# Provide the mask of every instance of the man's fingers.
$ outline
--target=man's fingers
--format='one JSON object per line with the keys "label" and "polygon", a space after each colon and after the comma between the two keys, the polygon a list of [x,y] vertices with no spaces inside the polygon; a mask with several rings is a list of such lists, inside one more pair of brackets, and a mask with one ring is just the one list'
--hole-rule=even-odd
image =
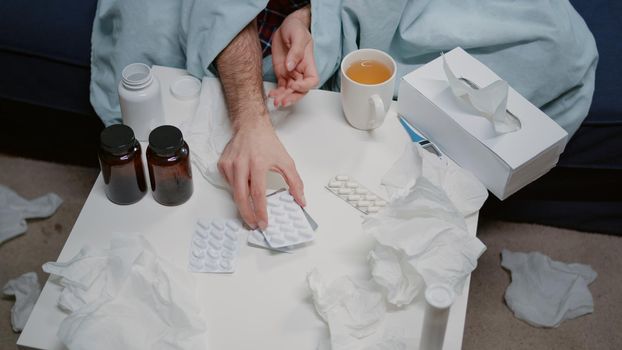
{"label": "man's fingers", "polygon": [[279,167],[280,172],[284,178],[289,187],[289,191],[292,195],[298,204],[302,206],[306,206],[306,200],[304,194],[304,186],[301,178],[296,169],[294,162],[290,159],[287,163]]}
{"label": "man's fingers", "polygon": [[292,104],[296,103],[305,96],[305,93],[296,92],[292,92],[287,96],[283,98],[283,105],[287,106]]}
{"label": "man's fingers", "polygon": [[249,195],[249,172],[248,165],[243,163],[235,163],[233,166],[234,171],[233,178],[234,183],[233,186],[233,197],[242,218],[248,226],[254,229],[257,227],[254,213],[251,207]]}
{"label": "man's fingers", "polygon": [[226,159],[221,159],[218,161],[217,166],[222,176],[224,177],[226,182],[232,187],[233,187],[232,178],[231,180],[232,166],[232,162]]}
{"label": "man's fingers", "polygon": [[289,51],[286,57],[285,66],[288,72],[293,71],[296,67],[305,56],[305,49],[308,43],[311,39],[309,33],[303,29],[299,29],[293,31],[289,36],[288,40],[289,44]]}
{"label": "man's fingers", "polygon": [[318,84],[319,80],[316,76],[310,76],[302,79],[296,80],[291,82],[288,87],[294,90],[302,93],[306,93],[307,92]]}
{"label": "man's fingers", "polygon": [[259,167],[251,167],[250,176],[250,183],[251,197],[253,202],[254,212],[257,224],[261,230],[266,229],[268,222],[267,204],[266,195],[266,171]]}

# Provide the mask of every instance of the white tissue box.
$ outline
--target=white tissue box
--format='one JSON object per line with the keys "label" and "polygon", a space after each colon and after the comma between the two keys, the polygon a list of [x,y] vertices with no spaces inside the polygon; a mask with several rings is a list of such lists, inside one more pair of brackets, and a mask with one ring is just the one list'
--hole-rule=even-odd
{"label": "white tissue box", "polygon": [[[502,200],[543,175],[556,165],[559,155],[563,152],[567,138],[567,132],[531,103],[510,87],[507,98],[507,109],[520,120],[521,128],[517,131],[497,135],[491,122],[478,114],[476,110],[463,101],[459,101],[450,89],[443,67],[443,61],[440,57],[402,77],[400,84],[398,99],[398,112],[448,156],[462,167],[471,171],[497,197]],[[444,55],[451,69],[458,78],[463,77],[480,87],[484,87],[501,78],[483,64],[459,47]]]}

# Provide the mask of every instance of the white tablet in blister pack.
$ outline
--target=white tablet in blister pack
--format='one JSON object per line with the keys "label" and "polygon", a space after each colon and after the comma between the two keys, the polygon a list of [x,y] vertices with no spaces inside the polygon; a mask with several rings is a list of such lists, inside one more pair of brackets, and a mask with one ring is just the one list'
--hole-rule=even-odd
{"label": "white tablet in blister pack", "polygon": [[262,232],[270,248],[279,248],[293,246],[308,242],[314,240],[314,235],[313,228],[302,209],[295,201],[289,192],[285,191],[281,191],[272,195],[267,198],[268,214],[269,219],[267,228]]}
{"label": "white tablet in blister pack", "polygon": [[330,191],[357,209],[365,214],[372,214],[377,212],[386,206],[387,202],[383,199],[349,176],[345,175],[338,175],[331,179],[326,187]]}
{"label": "white tablet in blister pack", "polygon": [[235,271],[236,260],[239,252],[241,239],[240,236],[243,231],[239,221],[234,219],[217,219],[213,220],[199,220],[196,225],[195,231],[191,242],[189,262],[189,268],[191,272],[231,273]]}

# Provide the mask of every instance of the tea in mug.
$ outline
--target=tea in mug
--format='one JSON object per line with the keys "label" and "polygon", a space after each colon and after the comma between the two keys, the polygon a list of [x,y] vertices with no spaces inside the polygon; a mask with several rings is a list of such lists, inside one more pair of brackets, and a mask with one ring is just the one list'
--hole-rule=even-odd
{"label": "tea in mug", "polygon": [[367,60],[365,59],[356,61],[350,65],[346,71],[346,75],[351,79],[359,83],[371,85],[384,82],[390,79],[392,75],[391,69],[381,62],[377,60]]}

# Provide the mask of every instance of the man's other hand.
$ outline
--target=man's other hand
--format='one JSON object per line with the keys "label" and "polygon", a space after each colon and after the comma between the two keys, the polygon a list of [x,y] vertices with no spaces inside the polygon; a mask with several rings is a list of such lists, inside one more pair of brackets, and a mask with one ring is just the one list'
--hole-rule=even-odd
{"label": "man's other hand", "polygon": [[266,195],[266,176],[268,171],[278,172],[285,180],[289,187],[290,192],[300,206],[306,206],[303,190],[303,183],[297,171],[293,161],[278,138],[270,123],[267,114],[261,118],[254,119],[255,122],[242,124],[225,148],[218,163],[218,168],[232,188],[234,201],[238,208],[241,216],[248,226],[255,228],[265,229],[268,222]]}
{"label": "man's other hand", "polygon": [[272,54],[273,66],[277,81],[277,88],[270,91],[269,96],[274,99],[274,106],[288,106],[298,101],[311,89],[317,86],[319,80],[313,54],[313,42],[310,30],[311,12],[309,5],[288,15],[274,34],[272,38]]}

